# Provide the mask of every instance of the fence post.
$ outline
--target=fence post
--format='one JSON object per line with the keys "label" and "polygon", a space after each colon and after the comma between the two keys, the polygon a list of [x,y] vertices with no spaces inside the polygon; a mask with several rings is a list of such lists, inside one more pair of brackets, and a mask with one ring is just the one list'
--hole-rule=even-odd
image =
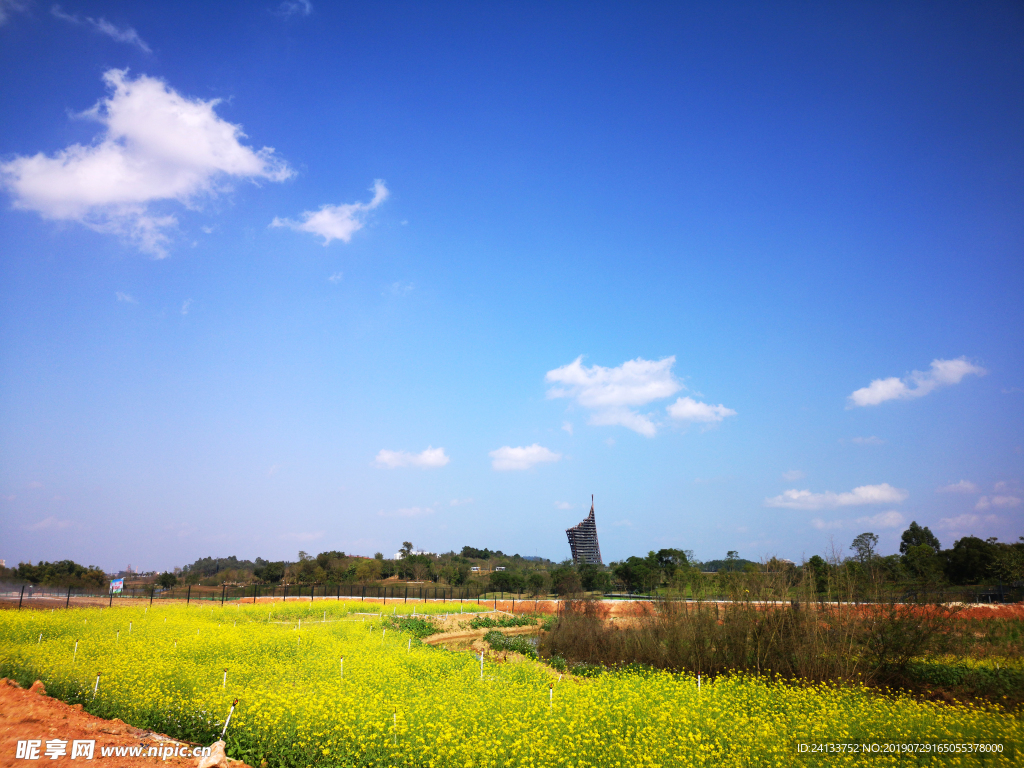
{"label": "fence post", "polygon": [[69,586],[68,588],[66,604],[66,609],[69,608],[69,604],[71,591],[71,587]]}
{"label": "fence post", "polygon": [[21,589],[18,608],[21,609],[25,589],[25,585],[23,585]]}
{"label": "fence post", "polygon": [[311,603],[313,602],[315,591],[315,585],[311,585]]}
{"label": "fence post", "polygon": [[108,607],[112,607],[112,600],[114,592],[113,591],[112,587],[109,588],[110,592],[110,595],[108,605]]}
{"label": "fence post", "polygon": [[361,595],[361,602],[363,602],[365,598],[365,585],[362,586]]}
{"label": "fence post", "polygon": [[151,587],[150,606],[152,605],[153,600],[155,592],[155,586]]}
{"label": "fence post", "polygon": [[222,584],[222,598],[221,603],[223,608],[224,603],[226,588],[226,584]]}
{"label": "fence post", "polygon": [[188,605],[190,601],[190,597],[191,585],[188,585],[187,594],[186,604]]}

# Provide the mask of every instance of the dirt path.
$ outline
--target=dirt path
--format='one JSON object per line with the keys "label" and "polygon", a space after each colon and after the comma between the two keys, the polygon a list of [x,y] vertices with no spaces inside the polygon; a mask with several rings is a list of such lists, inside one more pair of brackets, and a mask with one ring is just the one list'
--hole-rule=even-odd
{"label": "dirt path", "polygon": [[[106,720],[83,712],[80,705],[69,705],[45,695],[42,683],[37,682],[29,691],[21,688],[14,682],[0,677],[0,766],[54,765],[58,766],[93,765],[114,768],[134,768],[160,765],[169,768],[195,768],[200,758],[190,755],[194,745],[174,740],[164,735],[132,727],[119,720]],[[39,741],[37,759],[18,758],[18,742]],[[75,740],[93,743],[93,760],[81,756],[71,760]],[[140,756],[102,756],[103,748],[140,748]],[[46,750],[50,745],[64,748],[66,754],[51,760]],[[168,752],[168,758],[147,755],[150,748]],[[231,768],[248,768],[244,762],[229,760]],[[188,753],[188,757],[174,756],[174,749]]]}

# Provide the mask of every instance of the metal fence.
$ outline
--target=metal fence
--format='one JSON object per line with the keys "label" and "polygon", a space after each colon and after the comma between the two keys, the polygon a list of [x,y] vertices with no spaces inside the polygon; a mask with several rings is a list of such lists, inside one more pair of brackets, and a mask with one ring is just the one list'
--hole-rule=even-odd
{"label": "metal fence", "polygon": [[312,601],[317,599],[376,600],[404,602],[452,601],[457,602],[523,599],[522,593],[500,592],[489,592],[477,587],[358,585],[323,584],[319,585],[287,585],[283,586],[261,585],[208,587],[197,585],[188,585],[165,589],[154,586],[125,587],[121,592],[105,592],[98,588],[40,586],[29,584],[8,583],[0,585],[0,600],[8,604],[16,603],[19,608],[27,605],[33,607],[71,607],[74,601],[84,599],[107,601],[110,606],[116,601],[131,600],[152,603],[159,600],[180,600],[188,603],[195,602],[244,603],[267,599],[289,601]]}

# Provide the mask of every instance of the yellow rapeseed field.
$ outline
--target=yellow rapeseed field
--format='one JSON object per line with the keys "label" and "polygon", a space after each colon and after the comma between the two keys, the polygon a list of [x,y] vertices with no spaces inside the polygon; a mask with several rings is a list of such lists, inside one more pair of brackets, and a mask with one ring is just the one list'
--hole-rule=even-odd
{"label": "yellow rapeseed field", "polygon": [[[485,660],[483,667],[474,655],[426,646],[392,628],[384,632],[381,617],[356,613],[381,608],[367,604],[321,602],[238,606],[171,606],[38,612],[0,611],[0,673],[23,680],[42,679],[51,695],[83,704],[88,711],[208,744],[218,736],[233,700],[239,699],[226,736],[230,754],[257,766],[358,766],[547,767],[872,765],[1017,766],[1024,728],[1015,715],[973,706],[947,706],[882,695],[857,686],[795,686],[762,678],[728,677],[710,681],[662,672],[625,671],[563,680],[539,663]],[[1004,752],[900,755],[798,751],[825,742],[896,744],[1002,744]],[[417,612],[459,612],[457,604],[416,606]],[[383,610],[410,614],[412,605],[388,606]]]}

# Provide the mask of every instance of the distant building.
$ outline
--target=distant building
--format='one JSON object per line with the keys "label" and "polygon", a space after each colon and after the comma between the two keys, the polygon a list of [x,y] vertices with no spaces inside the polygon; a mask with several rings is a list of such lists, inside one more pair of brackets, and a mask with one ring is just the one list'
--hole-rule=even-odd
{"label": "distant building", "polygon": [[578,524],[566,530],[567,535],[574,563],[578,565],[584,562],[603,566],[599,545],[596,527],[593,499],[592,495],[592,505],[588,516]]}
{"label": "distant building", "polygon": [[[425,555],[437,557],[436,553],[430,552],[423,550],[413,550],[408,553],[411,555]],[[393,560],[400,560],[405,557],[405,553],[400,551],[393,556]]]}

